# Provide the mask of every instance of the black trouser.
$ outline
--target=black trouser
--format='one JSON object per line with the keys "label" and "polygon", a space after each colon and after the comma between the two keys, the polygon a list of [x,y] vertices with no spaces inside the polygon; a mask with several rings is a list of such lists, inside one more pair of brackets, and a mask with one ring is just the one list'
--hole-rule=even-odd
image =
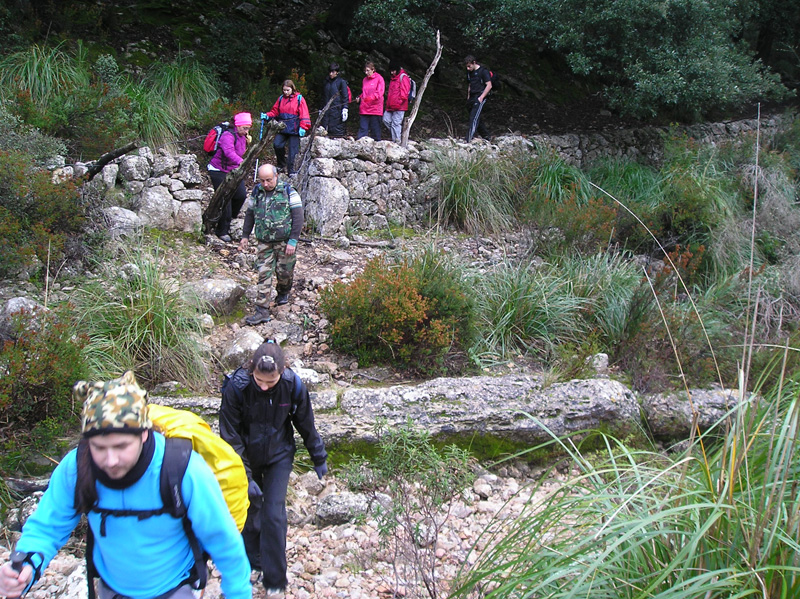
{"label": "black trouser", "polygon": [[481,102],[478,101],[479,95],[476,95],[470,99],[468,103],[470,113],[468,125],[468,132],[465,140],[470,143],[476,132],[483,138],[488,140],[490,136],[486,128],[481,120],[482,113],[486,102],[486,98]]}
{"label": "black trouser", "polygon": [[381,141],[381,136],[382,114],[380,115],[360,115],[360,121],[357,139],[367,136],[371,137],[376,141]]}
{"label": "black trouser", "polygon": [[[296,172],[295,163],[296,156],[299,152],[300,142],[300,138],[298,134],[277,133],[275,137],[273,147],[276,155],[277,167],[285,169],[287,173],[292,174]],[[285,148],[288,144],[288,156],[287,158]]]}
{"label": "black trouser", "polygon": [[[217,223],[215,232],[217,236],[229,235],[231,220],[237,217],[247,197],[246,189],[243,180],[239,184],[230,200],[224,199],[224,206],[220,218]],[[213,186],[215,190],[223,183],[228,173],[212,170],[208,171]]]}
{"label": "black trouser", "polygon": [[252,567],[261,569],[263,573],[263,584],[265,588],[285,588],[287,583],[286,537],[288,526],[286,510],[286,499],[289,477],[293,467],[294,452],[289,452],[284,457],[260,470],[253,470],[253,478],[261,487],[263,494],[261,501],[251,499],[247,519],[242,534],[246,551]]}
{"label": "black trouser", "polygon": [[330,138],[338,138],[346,136],[346,124],[342,120],[342,108],[330,107],[322,120],[322,125],[327,131]]}

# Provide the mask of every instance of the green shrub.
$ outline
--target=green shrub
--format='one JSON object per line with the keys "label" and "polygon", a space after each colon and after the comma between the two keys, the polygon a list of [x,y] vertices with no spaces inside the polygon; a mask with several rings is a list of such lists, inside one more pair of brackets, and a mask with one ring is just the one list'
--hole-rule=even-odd
{"label": "green shrub", "polygon": [[107,271],[108,281],[95,280],[84,285],[75,296],[77,329],[89,338],[84,352],[92,377],[98,379],[114,378],[130,368],[144,384],[151,385],[165,381],[179,381],[191,389],[202,388],[207,382],[208,374],[201,345],[202,331],[199,307],[182,297],[177,282],[161,279],[159,264],[159,248],[151,255],[137,244],[132,244],[134,249],[128,249],[122,258],[125,265],[121,268],[115,265]]}
{"label": "green shrub", "polygon": [[41,264],[58,264],[66,256],[68,239],[78,235],[85,220],[80,193],[72,181],[53,183],[50,172],[30,167],[31,158],[23,153],[0,151],[0,231],[6,243],[0,246],[0,277],[11,275],[31,265],[37,256]]}
{"label": "green shrub", "polygon": [[0,139],[0,151],[19,153],[31,158],[38,164],[42,164],[56,156],[66,155],[67,149],[63,141],[57,138],[44,134],[38,129],[22,122],[20,118],[10,112],[4,104],[0,103],[0,127],[5,133]]}
{"label": "green shrub", "polygon": [[0,370],[4,373],[0,380],[0,420],[8,425],[11,431],[32,431],[38,423],[50,422],[47,426],[66,427],[77,423],[75,417],[80,408],[73,405],[71,391],[74,382],[86,378],[88,371],[81,353],[87,339],[81,335],[75,335],[70,326],[68,315],[63,311],[42,312],[33,319],[30,314],[22,313],[13,319],[13,328],[10,339],[3,342],[0,352]]}
{"label": "green shrub", "polygon": [[337,282],[321,291],[320,307],[331,322],[332,346],[353,354],[365,365],[377,363],[396,363],[425,372],[432,373],[442,369],[446,355],[464,347],[471,337],[472,310],[471,304],[463,285],[446,263],[429,252],[418,258],[392,264],[381,258],[370,260],[361,275],[348,284]]}
{"label": "green shrub", "polygon": [[[428,432],[415,427],[413,422],[409,420],[402,424],[390,427],[383,420],[376,423],[375,436],[378,440],[377,452],[369,461],[358,457],[350,462],[345,473],[345,479],[352,490],[366,494],[373,502],[382,549],[391,555],[391,561],[395,566],[394,589],[408,586],[408,582],[412,580],[425,589],[431,599],[442,596],[441,582],[437,569],[440,560],[436,557],[438,535],[449,518],[451,505],[472,482],[474,477],[469,467],[469,453],[454,445],[438,449],[432,442]],[[380,500],[388,494],[389,502]]]}

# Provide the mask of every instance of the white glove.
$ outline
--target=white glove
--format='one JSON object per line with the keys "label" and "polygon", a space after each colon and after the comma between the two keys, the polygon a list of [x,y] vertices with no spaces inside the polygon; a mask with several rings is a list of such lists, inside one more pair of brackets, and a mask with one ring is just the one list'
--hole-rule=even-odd
{"label": "white glove", "polygon": [[342,111],[342,120],[343,122],[347,121],[348,117],[348,108],[343,108]]}

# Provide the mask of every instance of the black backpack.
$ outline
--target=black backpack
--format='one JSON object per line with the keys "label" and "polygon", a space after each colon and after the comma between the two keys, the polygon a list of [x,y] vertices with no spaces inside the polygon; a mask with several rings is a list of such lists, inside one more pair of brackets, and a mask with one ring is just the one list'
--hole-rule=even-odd
{"label": "black backpack", "polygon": [[408,99],[409,107],[413,103],[416,98],[417,92],[417,84],[415,80],[408,75],[408,73],[402,73],[407,77],[408,77],[410,82],[410,86],[408,95]]}
{"label": "black backpack", "polygon": [[[180,586],[188,583],[195,589],[205,589],[208,576],[207,560],[209,556],[205,553],[192,529],[192,524],[187,514],[187,509],[182,497],[181,486],[192,451],[192,442],[188,439],[169,437],[165,439],[165,448],[160,476],[160,491],[163,507],[155,510],[123,510],[94,508],[90,510],[101,515],[100,535],[105,536],[105,524],[107,517],[135,517],[141,520],[151,517],[166,514],[182,519],[183,528],[189,542],[195,561],[194,570],[187,580],[181,582]],[[95,599],[94,579],[99,577],[93,559],[94,536],[91,527],[87,527],[87,535],[85,555],[87,567],[88,599]],[[78,461],[81,459],[81,452],[89,452],[88,445],[79,445]]]}
{"label": "black backpack", "polygon": [[499,74],[490,70],[489,70],[491,85],[492,83],[491,93],[501,90],[502,84]]}

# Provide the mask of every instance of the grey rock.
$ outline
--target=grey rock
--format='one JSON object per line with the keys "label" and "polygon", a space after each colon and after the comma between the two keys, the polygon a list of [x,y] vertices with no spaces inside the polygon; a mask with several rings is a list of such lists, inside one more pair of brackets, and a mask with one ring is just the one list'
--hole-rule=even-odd
{"label": "grey rock", "polygon": [[252,326],[238,330],[233,340],[221,357],[222,362],[226,368],[232,370],[241,366],[251,359],[254,352],[264,341],[264,337],[257,332]]}
{"label": "grey rock", "polygon": [[204,309],[217,316],[232,314],[236,309],[239,302],[244,295],[245,289],[233,279],[204,279],[186,283],[182,289],[185,296],[190,299],[198,302]]}
{"label": "grey rock", "polygon": [[120,162],[119,171],[119,176],[125,181],[144,181],[151,176],[150,167],[150,163],[145,156],[126,155]]}
{"label": "grey rock", "polygon": [[143,226],[142,219],[133,211],[117,206],[113,206],[102,209],[102,213],[107,225],[107,231],[112,238],[119,238],[136,234],[140,231]]}
{"label": "grey rock", "polygon": [[330,236],[337,232],[347,212],[350,200],[348,190],[336,179],[325,177],[314,177],[310,179],[304,202],[306,219],[313,222],[317,231],[324,236]]}
{"label": "grey rock", "polygon": [[551,433],[559,436],[601,426],[622,436],[640,427],[640,411],[636,396],[620,382],[604,379],[576,380],[543,388],[541,378],[525,375],[507,375],[499,377],[439,378],[416,385],[402,385],[385,388],[353,388],[345,390],[339,403],[339,414],[319,414],[318,425],[325,439],[333,442],[341,440],[374,440],[373,426],[377,418],[385,418],[390,426],[404,424],[408,418],[437,437],[481,435],[491,435],[527,443],[534,443],[549,439]]}
{"label": "grey rock", "polygon": [[365,495],[345,492],[328,495],[321,499],[317,505],[316,512],[316,524],[319,526],[329,526],[347,523],[357,517],[367,513],[369,506],[368,498]]}
{"label": "grey rock", "polygon": [[138,204],[138,214],[145,226],[163,229],[169,229],[173,228],[174,224],[172,197],[167,188],[157,185],[157,186],[143,188]]}
{"label": "grey rock", "polygon": [[690,436],[694,414],[697,413],[697,425],[701,432],[705,432],[739,404],[739,390],[724,390],[718,387],[713,387],[708,389],[692,389],[688,394],[684,391],[671,393],[647,394],[642,399],[642,406],[649,429],[655,438],[668,440],[685,439]]}

